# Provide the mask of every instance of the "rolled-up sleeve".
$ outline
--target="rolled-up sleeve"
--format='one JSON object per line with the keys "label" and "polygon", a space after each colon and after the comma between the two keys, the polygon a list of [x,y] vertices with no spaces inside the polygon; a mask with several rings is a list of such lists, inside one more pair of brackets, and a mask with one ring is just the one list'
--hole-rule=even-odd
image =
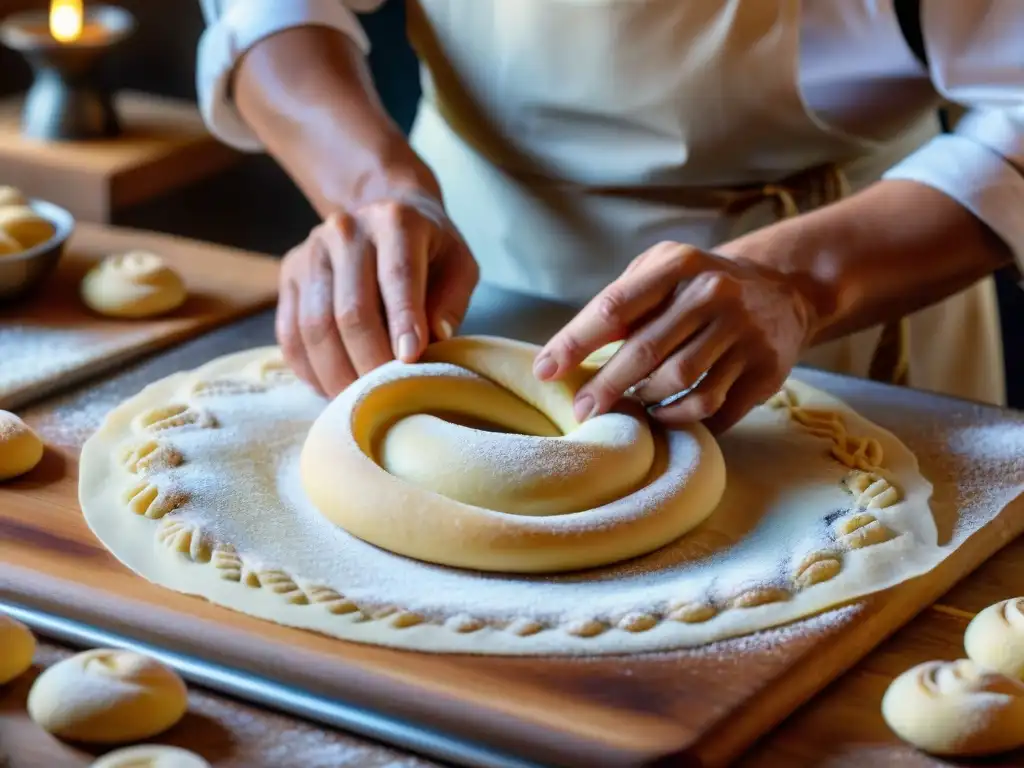
{"label": "rolled-up sleeve", "polygon": [[220,140],[241,150],[258,151],[262,149],[261,143],[239,113],[232,101],[230,83],[235,66],[244,53],[262,39],[289,28],[312,25],[330,27],[346,33],[365,53],[369,51],[369,42],[354,12],[375,11],[385,0],[200,0],[207,26],[200,40],[198,49],[196,83],[200,111],[208,127]]}
{"label": "rolled-up sleeve", "polygon": [[922,0],[921,14],[923,35],[928,53],[931,79],[942,96],[969,109],[952,133],[938,136],[889,170],[884,178],[910,179],[933,187],[957,200],[991,228],[1012,250],[1019,268],[1024,269],[1024,44],[1024,3],[1019,0],[973,0],[964,3],[947,0]]}

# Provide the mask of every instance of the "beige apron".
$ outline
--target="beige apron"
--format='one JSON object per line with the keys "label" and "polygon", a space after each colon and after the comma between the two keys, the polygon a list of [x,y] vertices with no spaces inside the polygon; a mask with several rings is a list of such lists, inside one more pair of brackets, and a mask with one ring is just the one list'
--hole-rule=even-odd
{"label": "beige apron", "polygon": [[[409,33],[423,64],[423,97],[412,134],[413,145],[437,174],[450,213],[480,263],[484,283],[580,306],[620,274],[632,258],[660,240],[674,240],[709,249],[785,215],[832,201],[847,181],[855,189],[875,180],[888,167],[936,133],[935,119],[912,113],[898,129],[901,137],[882,146],[827,126],[807,111],[798,88],[799,0],[409,0]],[[909,385],[990,402],[1003,403],[1002,353],[993,285],[989,281],[909,319],[900,334],[893,327],[886,336],[904,343],[903,350],[878,349],[882,329],[872,329],[810,351],[804,363],[856,375],[896,379],[903,359]]]}

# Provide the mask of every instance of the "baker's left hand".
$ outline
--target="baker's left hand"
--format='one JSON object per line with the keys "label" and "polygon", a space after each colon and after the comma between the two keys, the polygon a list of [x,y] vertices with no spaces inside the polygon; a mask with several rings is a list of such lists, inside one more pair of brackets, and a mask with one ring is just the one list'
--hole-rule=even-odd
{"label": "baker's left hand", "polygon": [[[581,421],[609,410],[623,395],[633,395],[649,408],[651,416],[671,427],[701,421],[718,433],[738,422],[748,411],[777,392],[812,337],[817,317],[812,303],[787,275],[749,260],[719,256],[682,244],[666,242],[656,245],[635,259],[622,275],[600,293],[546,345],[535,361],[534,372],[540,380],[557,380],[605,344],[625,339],[620,349],[578,393],[575,400],[576,418]],[[692,390],[676,400],[672,396]]]}

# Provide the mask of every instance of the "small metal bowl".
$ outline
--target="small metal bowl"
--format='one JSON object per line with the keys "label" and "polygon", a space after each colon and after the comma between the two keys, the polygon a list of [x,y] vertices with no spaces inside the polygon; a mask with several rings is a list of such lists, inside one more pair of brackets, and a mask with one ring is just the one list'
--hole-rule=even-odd
{"label": "small metal bowl", "polygon": [[0,301],[6,302],[15,300],[23,297],[34,289],[53,271],[64,252],[66,243],[75,228],[75,219],[70,212],[52,203],[36,199],[30,199],[27,204],[38,214],[52,223],[55,228],[55,233],[50,239],[20,253],[0,257]]}

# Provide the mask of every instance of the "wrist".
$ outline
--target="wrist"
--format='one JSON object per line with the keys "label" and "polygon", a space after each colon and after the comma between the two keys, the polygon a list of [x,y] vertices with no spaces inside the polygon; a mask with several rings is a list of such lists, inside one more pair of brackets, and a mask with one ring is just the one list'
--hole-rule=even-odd
{"label": "wrist", "polygon": [[831,245],[821,237],[811,222],[804,216],[785,220],[743,236],[716,249],[716,253],[745,262],[769,273],[784,284],[807,327],[806,347],[810,347],[830,336],[830,328],[840,315],[844,301],[844,290],[841,271],[837,268]]}

